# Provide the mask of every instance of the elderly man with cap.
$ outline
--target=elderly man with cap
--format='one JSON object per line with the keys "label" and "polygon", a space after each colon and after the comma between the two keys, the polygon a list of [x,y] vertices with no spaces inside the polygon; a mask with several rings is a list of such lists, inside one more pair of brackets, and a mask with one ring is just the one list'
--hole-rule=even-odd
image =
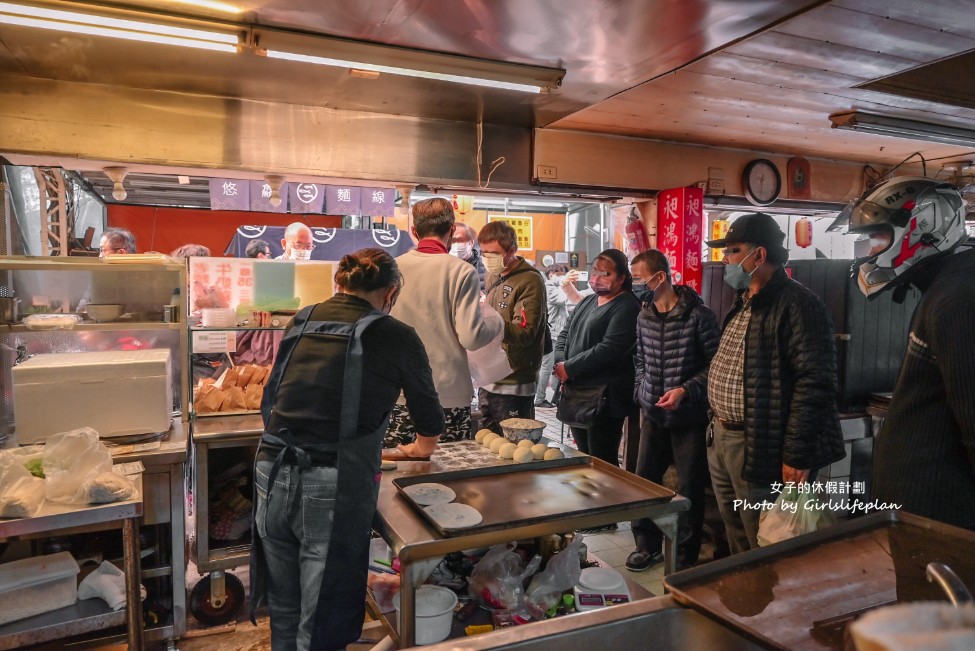
{"label": "elderly man with cap", "polygon": [[762,510],[771,506],[782,487],[813,481],[818,470],[845,457],[837,406],[837,364],[833,325],[822,300],[787,275],[783,267],[788,259],[783,233],[769,214],[757,213],[743,215],[732,223],[725,238],[706,243],[711,247],[723,249],[725,267],[724,280],[740,294],[724,322],[722,338],[710,366],[707,385],[709,402],[714,415],[708,435],[708,460],[713,486],[732,554],[756,548],[759,520]]}

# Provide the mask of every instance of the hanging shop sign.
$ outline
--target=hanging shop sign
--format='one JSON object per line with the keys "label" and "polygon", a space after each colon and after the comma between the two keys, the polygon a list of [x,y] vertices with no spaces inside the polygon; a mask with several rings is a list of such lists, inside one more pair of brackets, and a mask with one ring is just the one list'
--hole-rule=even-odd
{"label": "hanging shop sign", "polygon": [[250,181],[238,179],[209,179],[210,206],[212,210],[245,211],[250,209],[249,197]]}
{"label": "hanging shop sign", "polygon": [[325,204],[326,186],[312,183],[290,183],[288,191],[290,210],[292,214],[322,214]]}
{"label": "hanging shop sign", "polygon": [[665,254],[670,264],[674,284],[685,284],[700,293],[702,284],[702,232],[704,223],[703,200],[703,190],[695,187],[684,187],[664,191],[659,194],[657,203],[658,249]]}
{"label": "hanging shop sign", "polygon": [[361,188],[360,199],[360,213],[363,216],[376,217],[393,217],[395,209],[395,190],[391,188]]}
{"label": "hanging shop sign", "polygon": [[356,186],[340,186],[326,185],[326,213],[330,215],[355,215],[359,214],[360,208],[360,188]]}

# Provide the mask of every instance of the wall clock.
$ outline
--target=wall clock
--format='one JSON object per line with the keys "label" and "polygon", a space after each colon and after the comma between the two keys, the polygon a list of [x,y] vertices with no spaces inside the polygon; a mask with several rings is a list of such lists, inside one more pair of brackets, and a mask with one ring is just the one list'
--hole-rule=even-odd
{"label": "wall clock", "polygon": [[774,202],[780,195],[782,187],[781,175],[773,162],[767,159],[756,159],[751,161],[745,166],[742,176],[742,186],[745,197],[751,204],[759,206],[766,206]]}

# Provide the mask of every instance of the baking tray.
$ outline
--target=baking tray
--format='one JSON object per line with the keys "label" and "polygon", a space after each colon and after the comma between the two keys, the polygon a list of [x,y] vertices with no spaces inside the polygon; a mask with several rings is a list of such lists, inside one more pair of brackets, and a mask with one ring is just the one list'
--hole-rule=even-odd
{"label": "baking tray", "polygon": [[[395,477],[392,482],[402,497],[442,536],[472,535],[532,524],[537,524],[619,510],[628,507],[634,508],[672,500],[674,492],[611,465],[596,461],[586,454],[558,460],[561,464],[542,462],[496,465],[462,470]],[[455,502],[464,503],[478,510],[483,518],[479,525],[458,529],[445,529],[426,514],[422,506],[413,501],[403,489],[417,483],[438,483],[450,487],[456,494]]]}
{"label": "baking tray", "polygon": [[664,583],[675,599],[731,627],[768,648],[804,650],[844,649],[844,627],[865,611],[894,603],[927,600],[947,600],[941,589],[926,580],[925,572],[928,562],[944,562],[969,586],[975,586],[975,533],[900,511],[884,511],[853,519],[807,535],[717,561],[664,577]]}

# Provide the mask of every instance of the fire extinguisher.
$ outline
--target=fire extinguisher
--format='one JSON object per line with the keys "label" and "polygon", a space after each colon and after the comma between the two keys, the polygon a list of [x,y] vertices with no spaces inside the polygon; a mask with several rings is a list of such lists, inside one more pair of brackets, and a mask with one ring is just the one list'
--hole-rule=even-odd
{"label": "fire extinguisher", "polygon": [[649,238],[643,224],[639,210],[635,205],[631,205],[630,211],[625,228],[625,235],[629,248],[637,253],[642,253],[650,248]]}
{"label": "fire extinguisher", "polygon": [[813,232],[811,222],[807,217],[802,217],[795,222],[795,243],[801,248],[808,248],[812,243]]}

